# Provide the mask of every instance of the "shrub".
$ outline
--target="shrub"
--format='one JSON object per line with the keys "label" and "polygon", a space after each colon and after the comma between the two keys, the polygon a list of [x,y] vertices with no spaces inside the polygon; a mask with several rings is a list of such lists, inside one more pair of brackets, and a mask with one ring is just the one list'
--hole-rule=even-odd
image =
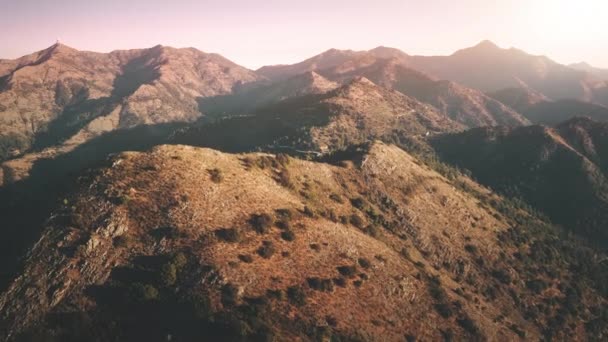
{"label": "shrub", "polygon": [[286,295],[285,292],[280,289],[272,290],[268,289],[270,290],[267,290],[267,295],[270,299],[271,298],[278,300],[282,300],[286,299]]}
{"label": "shrub", "polygon": [[352,206],[360,210],[364,208],[365,204],[364,198],[358,197],[350,200]]}
{"label": "shrub", "polygon": [[281,219],[285,221],[291,221],[293,218],[294,214],[292,210],[288,208],[283,208],[281,209],[276,209],[275,211],[277,216]]}
{"label": "shrub", "polygon": [[255,164],[256,162],[250,157],[248,156],[241,159],[242,164],[247,171],[251,170]]}
{"label": "shrub", "polygon": [[238,299],[239,291],[237,287],[235,285],[231,284],[227,284],[222,287],[221,292],[221,300],[223,305],[235,305]]}
{"label": "shrub", "polygon": [[156,301],[159,297],[159,292],[154,286],[147,284],[137,283],[133,283],[130,288],[130,297],[134,300],[140,302],[151,301]]}
{"label": "shrub", "polygon": [[261,214],[255,214],[251,215],[249,222],[252,228],[257,232],[261,234],[267,233],[270,229],[273,223],[273,220],[271,216],[265,213]]}
{"label": "shrub", "polygon": [[249,255],[239,255],[238,258],[243,262],[248,263],[252,263],[254,258]]}
{"label": "shrub", "polygon": [[478,252],[478,250],[476,246],[471,244],[468,244],[464,247],[466,251],[472,254],[477,254]]}
{"label": "shrub", "polygon": [[336,327],[338,323],[337,319],[335,317],[331,316],[326,316],[326,321],[329,326]]}
{"label": "shrub", "polygon": [[257,250],[258,255],[262,257],[267,259],[271,257],[276,251],[272,242],[270,241],[264,241],[262,246]]}
{"label": "shrub", "polygon": [[443,340],[446,342],[449,342],[454,341],[454,334],[452,330],[450,329],[446,329],[448,330],[440,330],[441,335],[443,336]]}
{"label": "shrub", "polygon": [[522,339],[526,337],[526,332],[520,329],[518,325],[515,324],[511,324],[509,328],[521,338],[523,338]]}
{"label": "shrub", "polygon": [[131,197],[128,195],[125,194],[118,197],[118,203],[123,205],[127,205],[131,200]]}
{"label": "shrub", "polygon": [[177,279],[177,269],[174,263],[168,262],[170,263],[166,263],[161,267],[160,274],[160,282],[165,286],[170,286],[174,285]]}
{"label": "shrub", "polygon": [[223,175],[221,171],[217,168],[213,168],[215,169],[211,169],[207,170],[210,176],[211,181],[212,181],[215,183],[221,183],[223,179]]}
{"label": "shrub", "polygon": [[372,237],[378,237],[378,236],[380,233],[380,231],[378,227],[374,225],[370,224],[364,229],[364,233]]}
{"label": "shrub", "polygon": [[445,302],[447,300],[447,296],[444,289],[441,286],[441,285],[440,281],[438,277],[434,277],[429,280],[429,292],[432,297],[436,300],[441,303]]}
{"label": "shrub", "polygon": [[215,235],[220,239],[227,242],[233,242],[231,243],[239,242],[241,239],[240,232],[235,228],[223,228],[215,231]]}
{"label": "shrub", "polygon": [[435,305],[435,308],[440,315],[444,318],[448,318],[452,316],[453,313],[451,309],[448,304],[444,303],[440,303]]}
{"label": "shrub", "polygon": [[132,240],[129,236],[125,235],[122,235],[118,236],[113,239],[113,243],[114,247],[120,248],[123,247],[127,247],[131,244]]}
{"label": "shrub", "polygon": [[370,268],[371,267],[371,263],[368,259],[364,258],[358,258],[358,264],[362,267],[366,269]]}
{"label": "shrub", "polygon": [[342,277],[338,277],[340,278],[334,278],[333,280],[334,284],[341,287],[345,287],[346,285],[346,279]]}
{"label": "shrub", "polygon": [[289,221],[281,220],[279,222],[278,220],[275,224],[279,229],[284,230],[289,230],[291,229],[291,225]]}
{"label": "shrub", "polygon": [[470,318],[465,316],[465,317],[457,319],[457,323],[466,331],[474,335],[478,335],[480,332],[474,321],[473,322]]}
{"label": "shrub", "polygon": [[280,153],[276,155],[276,159],[277,161],[280,165],[285,167],[285,166],[289,165],[290,161],[290,159],[288,155],[283,153]]}
{"label": "shrub", "polygon": [[534,279],[532,280],[526,281],[526,287],[535,293],[538,294],[545,290],[547,286],[543,280],[539,279]]}
{"label": "shrub", "polygon": [[283,169],[278,173],[277,178],[277,182],[281,185],[285,187],[285,188],[292,189],[294,188],[289,171],[287,169]]}
{"label": "shrub", "polygon": [[186,265],[188,261],[186,256],[183,252],[179,252],[173,257],[172,261],[175,265],[178,272]]}
{"label": "shrub", "polygon": [[268,156],[262,156],[257,159],[256,159],[255,163],[260,169],[264,169],[268,168],[273,167],[276,165],[276,161],[275,159]]}
{"label": "shrub", "polygon": [[313,250],[318,252],[319,250],[320,252],[320,245],[315,243],[311,244],[310,243],[310,248]]}
{"label": "shrub", "polygon": [[337,269],[339,273],[343,276],[348,277],[353,277],[356,273],[356,266],[350,266],[344,265],[346,266],[338,266]]}
{"label": "shrub", "polygon": [[190,306],[192,310],[194,317],[203,320],[208,320],[213,313],[213,310],[209,299],[205,295],[193,294],[184,298],[185,300]]}
{"label": "shrub", "polygon": [[327,212],[327,216],[332,222],[337,223],[338,221],[338,217],[334,210],[330,208]]}
{"label": "shrub", "polygon": [[175,227],[167,226],[165,227],[161,227],[153,229],[150,233],[152,236],[160,240],[164,238],[170,239],[174,239],[179,237],[180,234],[178,229]]}
{"label": "shrub", "polygon": [[354,226],[361,229],[364,225],[364,221],[363,220],[360,216],[356,214],[352,214],[350,217],[349,222]]}
{"label": "shrub", "polygon": [[306,295],[303,289],[298,286],[292,286],[287,289],[287,295],[291,303],[298,306],[304,305],[306,301]]}
{"label": "shrub", "polygon": [[281,233],[281,238],[287,241],[291,241],[290,242],[295,240],[295,236],[296,237],[294,232],[290,230],[288,230]]}
{"label": "shrub", "polygon": [[493,277],[494,277],[504,284],[508,284],[511,283],[512,280],[510,275],[507,271],[500,269],[494,269],[491,273]]}
{"label": "shrub", "polygon": [[328,279],[322,279],[317,277],[307,278],[307,282],[309,286],[309,287],[315,290],[329,292],[333,291],[334,288],[332,280]]}
{"label": "shrub", "polygon": [[315,217],[315,213],[314,212],[310,207],[306,206],[305,205],[303,212],[304,215],[311,218]]}
{"label": "shrub", "polygon": [[341,196],[335,193],[333,193],[329,195],[329,198],[335,202],[342,204],[344,203],[344,201]]}

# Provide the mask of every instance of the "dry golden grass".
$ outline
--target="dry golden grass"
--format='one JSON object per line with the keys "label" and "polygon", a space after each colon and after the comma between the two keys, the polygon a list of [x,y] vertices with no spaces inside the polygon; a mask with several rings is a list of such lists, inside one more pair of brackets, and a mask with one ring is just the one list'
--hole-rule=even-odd
{"label": "dry golden grass", "polygon": [[[184,250],[202,265],[209,265],[214,271],[213,276],[193,269],[190,284],[179,284],[181,290],[209,295],[215,311],[228,309],[221,301],[221,288],[228,283],[236,288],[236,302],[266,296],[269,291],[287,292],[292,287],[301,288],[306,298],[302,306],[287,300],[272,300],[273,328],[282,339],[302,338],[291,330],[295,321],[313,327],[332,325],[335,332],[368,340],[404,340],[406,334],[425,340],[439,340],[449,330],[456,340],[518,340],[511,324],[526,332],[526,339],[539,338],[539,328],[522,318],[522,313],[508,294],[509,290],[521,291],[521,279],[505,265],[502,269],[516,279],[513,283],[500,285],[490,273],[492,268],[513,252],[500,244],[496,235],[510,226],[491,208],[485,209],[474,196],[457,188],[448,180],[396,147],[375,142],[360,161],[344,163],[339,166],[263,154],[231,155],[212,150],[183,146],[160,146],[148,153],[123,153],[112,160],[112,166],[98,172],[75,198],[74,214],[82,214],[70,234],[48,231],[34,251],[24,274],[0,300],[0,308],[14,317],[27,317],[12,326],[17,329],[60,303],[84,308],[91,305],[82,291],[89,285],[106,283],[113,267],[131,264],[136,256],[166,254]],[[41,274],[52,274],[51,278],[37,285],[38,291],[45,293],[52,284],[61,284],[61,291],[55,292],[52,301],[36,307],[28,306],[30,299],[20,291],[31,285],[28,278]],[[253,229],[249,221],[253,214],[270,214],[275,221],[282,221],[261,233]],[[47,251],[59,241],[65,246],[84,246],[71,258]],[[238,231],[238,239],[219,238],[216,232],[229,228]],[[472,335],[458,324],[471,320],[481,333]],[[281,185],[276,176],[287,170],[290,176],[290,186]],[[113,247],[116,236],[128,236],[128,247]],[[154,232],[163,227],[172,227],[170,236],[155,237]],[[348,218],[353,214],[362,218],[362,228],[353,227]],[[209,169],[221,171],[222,181],[212,180]],[[280,236],[286,230],[293,232],[296,238],[289,242]],[[488,285],[496,288],[492,299],[483,293]],[[485,194],[489,192],[469,181],[474,190]],[[348,270],[340,266],[356,266],[354,273],[344,275]],[[444,317],[438,308],[450,309]]]}

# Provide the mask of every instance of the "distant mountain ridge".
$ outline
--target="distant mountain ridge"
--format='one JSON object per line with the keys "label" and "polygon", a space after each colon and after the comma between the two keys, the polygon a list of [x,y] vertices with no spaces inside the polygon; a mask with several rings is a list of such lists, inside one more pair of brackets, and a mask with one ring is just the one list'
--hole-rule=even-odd
{"label": "distant mountain ridge", "polygon": [[264,76],[277,81],[290,77],[294,74],[313,70],[330,80],[343,83],[357,77],[364,77],[381,86],[399,91],[404,94],[434,106],[446,116],[469,127],[475,127],[489,125],[524,125],[530,123],[518,113],[480,92],[449,81],[439,81],[427,75],[409,67],[409,60],[410,56],[396,49],[384,47],[379,47],[369,51],[331,50],[293,65],[272,66],[261,68],[257,72]]}
{"label": "distant mountain ridge", "polygon": [[571,64],[568,66],[572,68],[578,70],[585,71],[601,79],[608,81],[608,69],[601,68],[597,68],[585,62],[582,62],[578,63]]}
{"label": "distant mountain ridge", "polygon": [[318,71],[330,79],[343,81],[360,76],[366,77],[381,86],[399,91],[420,101],[432,105],[449,118],[468,127],[472,127],[500,125],[516,126],[529,124],[528,120],[510,108],[476,90],[468,88],[450,81],[438,81],[424,74],[406,66],[402,58],[379,59],[375,57],[361,57],[362,63],[355,60],[336,67],[325,70]]}
{"label": "distant mountain ridge", "polygon": [[57,43],[46,50],[12,61],[1,61],[0,66],[0,134],[1,159],[12,153],[21,153],[33,146],[38,149],[58,144],[79,133],[83,129],[97,133],[144,124],[193,121],[201,116],[197,101],[202,98],[229,93],[236,87],[261,79],[254,72],[239,66],[216,54],[209,54],[193,49],[180,49],[158,46],[148,49],[117,51],[106,53],[82,52]]}
{"label": "distant mountain ridge", "polygon": [[549,98],[556,99],[574,99],[608,105],[608,83],[601,69],[578,65],[568,66],[560,64],[544,56],[534,56],[516,48],[504,49],[492,42],[486,40],[472,47],[463,49],[447,56],[426,56],[410,55],[395,48],[381,47],[367,51],[337,50],[333,49],[294,65],[268,66],[260,68],[256,72],[271,79],[285,77],[306,71],[335,67],[352,59],[367,55],[379,58],[397,58],[405,65],[438,79],[454,81],[464,86],[486,92],[493,92],[508,88],[527,87]]}
{"label": "distant mountain ridge", "polygon": [[[608,332],[608,123],[575,115],[604,106],[575,99],[553,99],[525,82],[490,93],[413,68],[410,60],[418,58],[386,46],[363,52],[332,50],[296,64],[247,70],[219,56],[192,49],[156,48],[98,53],[82,52],[58,44],[45,51],[0,64],[0,117],[0,213],[3,237],[0,242],[0,340],[9,342],[68,341],[371,341],[602,341]],[[499,47],[486,41],[473,51],[460,53],[474,60],[480,53],[493,56]],[[563,117],[570,120],[549,127],[530,123],[555,121]]]}
{"label": "distant mountain ridge", "polygon": [[556,99],[575,99],[607,105],[608,101],[607,91],[608,85],[605,80],[599,79],[590,73],[559,64],[544,56],[535,56],[514,48],[504,49],[489,41],[484,41],[473,47],[460,50],[449,56],[412,56],[409,60],[410,65],[414,68],[443,79],[451,80],[467,86],[487,92],[492,92],[507,88],[526,86],[549,98]]}
{"label": "distant mountain ridge", "polygon": [[573,99],[566,99],[553,101],[527,88],[510,88],[492,93],[488,93],[489,96],[515,109],[533,123],[553,126],[576,117],[588,117],[594,120],[604,122],[608,122],[608,107],[596,104]]}
{"label": "distant mountain ridge", "polygon": [[448,162],[471,171],[474,177],[481,183],[510,196],[521,197],[547,215],[554,221],[581,235],[589,238],[605,246],[608,245],[608,170],[608,123],[600,123],[587,118],[574,118],[553,128],[542,126],[533,126],[513,128],[497,127],[487,127],[474,129],[461,133],[439,136],[432,140],[432,144],[442,158]]}
{"label": "distant mountain ridge", "polygon": [[236,115],[240,115],[253,112],[261,107],[296,97],[314,94],[322,94],[340,87],[338,83],[331,81],[313,71],[308,71],[283,80],[273,82],[261,81],[251,86],[235,90],[232,94],[211,97],[199,100],[199,109],[215,118],[220,118],[224,116]]}
{"label": "distant mountain ridge", "polygon": [[232,152],[252,151],[258,148],[265,150],[272,147],[278,147],[322,153],[336,151],[373,139],[387,138],[396,134],[410,137],[442,132],[462,131],[465,127],[435,110],[432,106],[424,104],[399,92],[381,87],[363,77],[359,77],[330,92],[297,97],[259,108],[250,115],[224,119],[213,124],[196,126],[175,135],[175,142],[185,144],[217,148]]}

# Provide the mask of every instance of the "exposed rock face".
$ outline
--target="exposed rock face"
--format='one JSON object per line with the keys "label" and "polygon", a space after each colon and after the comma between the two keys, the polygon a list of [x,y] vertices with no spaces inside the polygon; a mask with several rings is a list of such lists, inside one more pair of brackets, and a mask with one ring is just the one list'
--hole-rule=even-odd
{"label": "exposed rock face", "polygon": [[0,143],[1,151],[0,159],[25,152],[32,146],[39,149],[55,145],[82,133],[77,139],[85,139],[92,134],[144,124],[193,121],[202,115],[198,107],[198,99],[231,93],[235,87],[260,80],[254,73],[233,63],[218,55],[204,53],[194,49],[175,49],[161,46],[140,50],[117,51],[107,54],[78,51],[63,45],[57,44],[45,50],[14,61],[2,61],[0,71]]}

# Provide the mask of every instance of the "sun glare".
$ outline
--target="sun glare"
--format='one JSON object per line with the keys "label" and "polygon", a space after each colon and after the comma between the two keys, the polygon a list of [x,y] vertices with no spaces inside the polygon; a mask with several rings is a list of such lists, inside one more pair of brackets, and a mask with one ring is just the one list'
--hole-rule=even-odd
{"label": "sun glare", "polygon": [[605,35],[608,30],[606,30],[606,18],[608,18],[608,0],[539,0],[531,2],[533,7],[529,14],[529,22],[532,28],[539,36],[546,37],[546,39],[566,41],[586,40],[586,37],[597,36],[598,33]]}

